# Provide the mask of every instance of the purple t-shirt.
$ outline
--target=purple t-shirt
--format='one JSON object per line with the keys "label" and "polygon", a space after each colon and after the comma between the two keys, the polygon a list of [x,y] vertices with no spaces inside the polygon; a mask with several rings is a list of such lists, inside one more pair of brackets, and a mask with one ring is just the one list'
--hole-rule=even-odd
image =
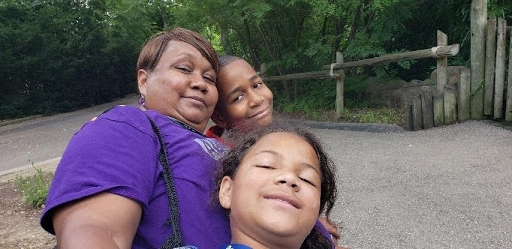
{"label": "purple t-shirt", "polygon": [[[105,191],[133,199],[139,202],[142,208],[142,217],[134,239],[132,248],[158,248],[172,232],[171,226],[165,224],[169,214],[168,198],[166,193],[162,167],[158,161],[159,149],[160,145],[147,117],[142,111],[134,107],[118,106],[83,126],[70,141],[58,166],[49,192],[41,221],[42,228],[54,234],[52,219],[54,209],[60,205]],[[212,206],[211,196],[214,185],[214,169],[218,159],[229,149],[218,141],[186,129],[165,116],[153,111],[145,111],[159,128],[163,138],[174,178],[179,205],[181,230],[185,245],[193,245],[199,248],[219,248],[230,241],[229,220],[221,208]]]}

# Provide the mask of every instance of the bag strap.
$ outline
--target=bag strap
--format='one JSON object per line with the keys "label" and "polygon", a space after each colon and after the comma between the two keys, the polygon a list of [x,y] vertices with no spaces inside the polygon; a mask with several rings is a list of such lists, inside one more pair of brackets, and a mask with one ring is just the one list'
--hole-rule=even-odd
{"label": "bag strap", "polygon": [[164,178],[166,191],[168,196],[170,217],[167,220],[166,224],[171,225],[173,230],[172,234],[168,237],[164,243],[160,248],[163,249],[169,249],[178,247],[182,246],[183,241],[182,236],[179,225],[179,214],[178,201],[173,177],[162,137],[162,136],[157,126],[151,118],[145,113],[151,123],[152,128],[158,138],[160,144],[159,161],[163,167],[164,172],[163,176]]}

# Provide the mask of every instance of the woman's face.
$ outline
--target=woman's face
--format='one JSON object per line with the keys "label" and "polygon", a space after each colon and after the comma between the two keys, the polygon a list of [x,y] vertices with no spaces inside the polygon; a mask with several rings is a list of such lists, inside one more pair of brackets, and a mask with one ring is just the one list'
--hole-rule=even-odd
{"label": "woman's face", "polygon": [[243,60],[237,60],[228,64],[219,72],[218,83],[219,101],[216,115],[220,116],[223,122],[215,122],[220,126],[224,128],[233,128],[239,130],[250,130],[254,127],[261,126],[266,126],[272,122],[273,104],[273,95],[270,89],[264,83],[259,75],[250,64]]}
{"label": "woman's face", "polygon": [[[234,240],[250,236],[257,241],[271,241],[271,248],[290,246],[293,242],[298,243],[297,249],[310,232],[319,216],[321,185],[321,175],[319,163],[316,153],[310,144],[302,138],[294,134],[283,132],[276,132],[264,136],[252,146],[242,160],[233,180],[227,176],[222,179],[219,195],[220,202],[223,207],[230,210],[230,222]],[[237,241],[246,243],[248,241]]]}
{"label": "woman's face", "polygon": [[218,96],[217,90],[215,85],[217,76],[212,66],[201,54],[196,48],[184,42],[178,41],[170,41],[167,45],[156,67],[152,71],[148,71],[141,69],[137,72],[139,92],[145,97],[145,109],[155,110],[165,115],[170,116],[184,122],[199,131],[203,132],[212,113],[217,102]]}

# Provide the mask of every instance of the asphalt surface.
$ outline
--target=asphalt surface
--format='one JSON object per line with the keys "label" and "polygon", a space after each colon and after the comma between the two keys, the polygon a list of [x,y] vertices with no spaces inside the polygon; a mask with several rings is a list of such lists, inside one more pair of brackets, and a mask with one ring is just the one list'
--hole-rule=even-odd
{"label": "asphalt surface", "polygon": [[[331,217],[341,224],[343,236],[339,244],[353,248],[512,248],[512,131],[481,121],[470,121],[463,123],[414,132],[408,132],[395,125],[359,124],[343,124],[291,121],[297,125],[308,127],[322,139],[338,168],[338,186],[339,196]],[[31,164],[49,170],[54,169],[70,137],[85,122],[113,104],[136,104],[136,95],[108,104],[71,113],[36,119],[0,126],[0,175],[0,180],[15,176],[21,172],[33,171]]]}

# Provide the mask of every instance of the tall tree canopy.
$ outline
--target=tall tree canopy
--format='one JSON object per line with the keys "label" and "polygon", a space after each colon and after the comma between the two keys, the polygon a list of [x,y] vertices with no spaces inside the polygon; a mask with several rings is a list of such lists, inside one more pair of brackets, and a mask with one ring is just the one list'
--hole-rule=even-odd
{"label": "tall tree canopy", "polygon": [[[470,1],[445,0],[441,1],[421,0],[170,0],[2,0],[0,6],[0,119],[68,111],[105,102],[136,91],[134,68],[140,47],[149,36],[157,31],[179,26],[195,30],[209,38],[219,52],[237,55],[245,58],[257,68],[265,61],[270,75],[320,70],[321,66],[333,62],[336,51],[343,52],[346,61],[362,59],[395,52],[428,48],[436,45],[436,30],[440,30],[449,35],[449,43],[461,43],[461,53],[449,62],[453,64],[463,65],[469,62],[470,22],[469,17]],[[416,78],[426,78],[435,62],[431,60],[420,60],[383,65],[361,71],[365,74],[392,75],[407,79]],[[512,21],[512,2],[505,0],[488,0],[489,16],[500,17]]]}

